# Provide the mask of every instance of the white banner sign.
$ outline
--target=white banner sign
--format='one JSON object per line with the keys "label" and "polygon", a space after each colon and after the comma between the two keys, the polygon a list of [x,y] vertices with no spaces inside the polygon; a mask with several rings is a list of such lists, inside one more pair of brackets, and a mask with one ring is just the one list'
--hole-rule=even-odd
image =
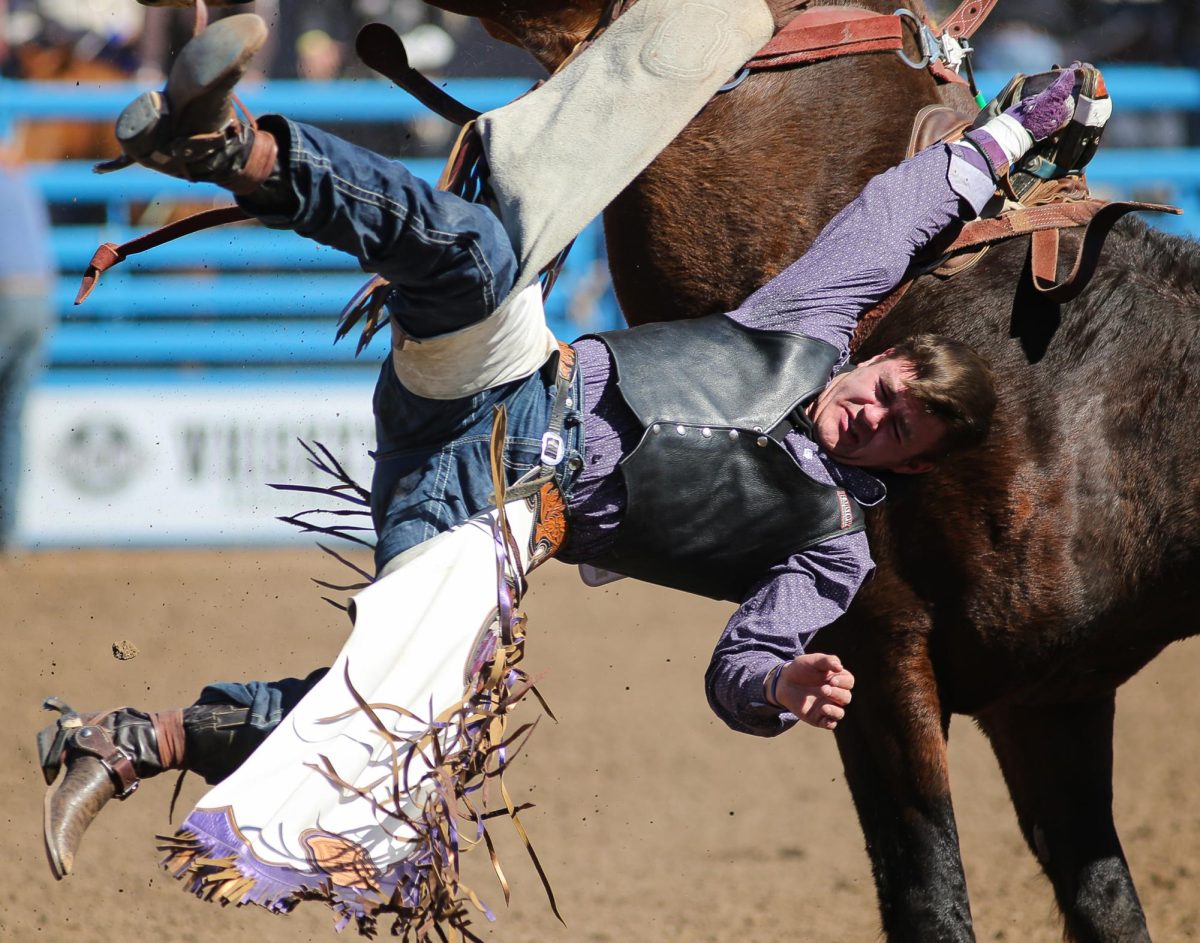
{"label": "white banner sign", "polygon": [[[49,385],[33,390],[26,410],[25,467],[18,510],[18,542],[27,545],[99,545],[277,543],[295,540],[298,530],[274,518],[339,503],[323,496],[273,490],[268,484],[328,485],[335,483],[312,467],[297,439],[324,444],[360,485],[370,487],[372,463],[367,451],[374,443],[370,379],[327,384],[299,382],[289,386],[248,384]],[[369,526],[369,518],[351,520]]]}

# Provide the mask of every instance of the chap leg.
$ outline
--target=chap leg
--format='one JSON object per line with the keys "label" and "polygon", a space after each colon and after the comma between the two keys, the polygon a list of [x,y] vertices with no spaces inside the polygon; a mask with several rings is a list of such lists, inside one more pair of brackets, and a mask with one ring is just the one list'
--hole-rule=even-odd
{"label": "chap leg", "polygon": [[1118,941],[1150,941],[1144,915],[1119,841],[1112,816],[1112,743],[1115,694],[1090,701],[1074,704],[995,708],[980,715],[979,722],[990,740],[1007,783],[1024,837],[1051,881],[1064,917],[1066,937],[1078,943],[1112,943]]}

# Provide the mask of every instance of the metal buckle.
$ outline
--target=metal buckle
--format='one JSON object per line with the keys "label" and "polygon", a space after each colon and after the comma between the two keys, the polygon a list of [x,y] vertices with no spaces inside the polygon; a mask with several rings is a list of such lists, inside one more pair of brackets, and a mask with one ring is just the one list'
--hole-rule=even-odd
{"label": "metal buckle", "polygon": [[[128,798],[138,790],[141,782],[140,778],[134,780],[126,789],[116,792],[115,798],[122,801]],[[110,771],[110,776],[119,782],[119,778],[114,771]]]}
{"label": "metal buckle", "polygon": [[975,50],[966,39],[959,40],[946,32],[940,38],[941,58],[956,74],[960,72],[962,65]]}
{"label": "metal buckle", "polygon": [[908,57],[903,48],[896,50],[897,55],[908,66],[915,69],[924,69],[931,63],[933,55],[933,46],[937,41],[928,26],[913,12],[904,8],[900,8],[893,12],[896,17],[911,19],[916,26],[918,40],[920,44],[922,55],[922,60],[915,62]]}
{"label": "metal buckle", "polygon": [[560,464],[565,454],[565,442],[559,433],[547,430],[541,438],[541,452],[540,459],[543,465],[550,466],[556,466]]}
{"label": "metal buckle", "polygon": [[912,11],[900,7],[893,14],[898,17],[911,19],[916,26],[916,37],[920,45],[922,56],[921,61],[915,61],[909,58],[902,48],[897,50],[897,54],[905,64],[914,69],[928,68],[933,61],[941,61],[957,74],[960,70],[963,62],[974,50],[966,40],[959,40],[945,32],[940,37]]}

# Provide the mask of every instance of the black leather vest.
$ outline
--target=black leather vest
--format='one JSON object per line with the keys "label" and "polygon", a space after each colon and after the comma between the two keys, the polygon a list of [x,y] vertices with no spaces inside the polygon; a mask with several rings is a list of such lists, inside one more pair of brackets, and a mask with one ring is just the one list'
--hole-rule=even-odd
{"label": "black leather vest", "polygon": [[803,472],[781,442],[791,428],[812,429],[802,410],[827,384],[838,353],[831,345],[792,332],[748,330],[722,314],[694,320],[646,325],[628,330],[595,335],[613,354],[620,393],[645,429],[639,445],[620,463],[629,501],[612,549],[593,564],[642,580],[709,597],[740,602],[769,569],[799,551],[834,536],[863,529],[862,508],[844,490],[816,482]]}

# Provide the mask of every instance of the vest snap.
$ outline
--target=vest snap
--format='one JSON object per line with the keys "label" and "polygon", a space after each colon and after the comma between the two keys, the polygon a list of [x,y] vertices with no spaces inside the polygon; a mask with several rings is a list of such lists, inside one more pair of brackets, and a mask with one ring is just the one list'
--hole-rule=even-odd
{"label": "vest snap", "polygon": [[729,431],[729,436],[730,440],[737,440],[739,436],[737,429],[733,429]]}
{"label": "vest snap", "polygon": [[711,438],[712,432],[710,428],[707,427],[703,428],[701,433],[704,438]]}
{"label": "vest snap", "polygon": [[686,434],[686,428],[682,425],[678,425],[676,428],[676,432],[681,436]]}
{"label": "vest snap", "polygon": [[768,440],[766,436],[759,436],[756,441],[757,447],[766,447]]}
{"label": "vest snap", "polygon": [[657,434],[661,431],[661,427],[658,423],[654,423],[651,428],[652,433]]}

